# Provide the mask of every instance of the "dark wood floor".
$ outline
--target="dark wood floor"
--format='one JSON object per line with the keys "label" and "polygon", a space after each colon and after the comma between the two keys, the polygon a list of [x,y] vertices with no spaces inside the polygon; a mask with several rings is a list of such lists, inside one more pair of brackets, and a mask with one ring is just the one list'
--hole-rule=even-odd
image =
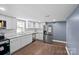
{"label": "dark wood floor", "polygon": [[36,41],[31,44],[19,50],[12,55],[67,55],[66,49],[65,48],[65,44],[61,43],[54,42],[51,44],[45,43],[41,41]]}

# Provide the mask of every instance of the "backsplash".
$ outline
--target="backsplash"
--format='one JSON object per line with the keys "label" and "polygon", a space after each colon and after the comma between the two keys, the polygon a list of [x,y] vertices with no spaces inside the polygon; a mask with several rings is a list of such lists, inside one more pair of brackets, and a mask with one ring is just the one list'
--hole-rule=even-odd
{"label": "backsplash", "polygon": [[1,28],[0,33],[2,33],[6,36],[4,37],[9,37],[14,35],[15,33],[16,35],[16,30],[8,29],[2,29]]}

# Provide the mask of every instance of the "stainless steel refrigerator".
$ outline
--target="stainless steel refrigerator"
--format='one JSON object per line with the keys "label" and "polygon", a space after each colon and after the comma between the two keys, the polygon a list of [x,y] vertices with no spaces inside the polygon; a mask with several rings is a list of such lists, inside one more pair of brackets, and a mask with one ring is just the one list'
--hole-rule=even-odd
{"label": "stainless steel refrigerator", "polygon": [[44,26],[43,27],[43,41],[47,43],[53,43],[52,39],[53,41],[53,25],[47,22],[46,22]]}

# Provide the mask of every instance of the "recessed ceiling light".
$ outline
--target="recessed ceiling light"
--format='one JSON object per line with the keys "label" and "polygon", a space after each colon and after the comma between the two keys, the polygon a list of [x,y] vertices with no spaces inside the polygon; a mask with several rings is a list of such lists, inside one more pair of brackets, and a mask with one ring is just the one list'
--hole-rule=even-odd
{"label": "recessed ceiling light", "polygon": [[6,9],[2,7],[0,7],[1,12],[2,11],[6,11]]}

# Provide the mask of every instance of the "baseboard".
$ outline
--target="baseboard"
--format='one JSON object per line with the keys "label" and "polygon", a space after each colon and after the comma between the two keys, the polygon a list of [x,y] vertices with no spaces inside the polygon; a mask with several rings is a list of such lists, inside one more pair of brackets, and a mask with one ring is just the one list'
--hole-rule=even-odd
{"label": "baseboard", "polygon": [[[53,41],[53,42],[57,42],[64,43],[68,43],[66,41],[54,40]],[[66,45],[65,49],[66,49],[68,55],[70,55],[70,53],[68,47]]]}
{"label": "baseboard", "polygon": [[65,48],[67,52],[68,55],[70,55],[68,47],[66,46]]}
{"label": "baseboard", "polygon": [[66,43],[66,41],[54,40],[52,41],[55,42]]}

